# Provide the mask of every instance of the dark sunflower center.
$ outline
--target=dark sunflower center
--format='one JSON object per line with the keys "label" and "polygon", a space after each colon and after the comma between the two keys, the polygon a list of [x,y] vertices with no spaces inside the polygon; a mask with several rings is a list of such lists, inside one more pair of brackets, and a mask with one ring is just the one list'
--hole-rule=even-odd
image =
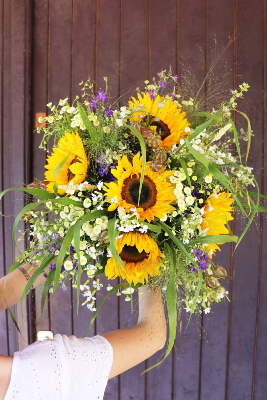
{"label": "dark sunflower center", "polygon": [[148,258],[148,255],[150,255],[143,250],[140,254],[138,250],[135,246],[124,245],[122,252],[120,254],[121,259],[126,262],[129,263],[136,263],[141,262]]}
{"label": "dark sunflower center", "polygon": [[[171,132],[167,125],[162,120],[158,121],[155,121],[153,120],[155,117],[151,115],[150,114],[149,119],[150,126],[156,126],[156,130],[159,135],[161,136],[161,140],[163,140],[170,135],[171,135]],[[147,115],[143,118],[143,122],[146,124],[147,119]]]}
{"label": "dark sunflower center", "polygon": [[[68,170],[68,182],[70,182],[75,176],[70,170],[69,168]],[[80,162],[78,156],[74,156],[76,157],[71,161],[69,166],[75,163],[76,162]]]}
{"label": "dark sunflower center", "polygon": [[157,196],[157,190],[155,184],[149,177],[145,176],[143,181],[139,204],[138,205],[139,192],[140,182],[140,178],[135,175],[133,175],[125,180],[122,189],[121,196],[127,203],[132,204],[136,207],[143,208],[145,210],[152,207],[156,204]]}

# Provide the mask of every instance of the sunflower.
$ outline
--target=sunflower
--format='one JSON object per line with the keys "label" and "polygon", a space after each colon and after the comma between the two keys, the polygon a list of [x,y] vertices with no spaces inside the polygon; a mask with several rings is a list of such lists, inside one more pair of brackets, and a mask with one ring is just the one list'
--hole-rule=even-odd
{"label": "sunflower", "polygon": [[105,268],[105,273],[108,279],[113,279],[119,276],[119,270],[122,278],[127,280],[130,285],[132,281],[135,285],[140,280],[144,285],[144,279],[148,280],[148,276],[160,275],[159,268],[162,254],[156,242],[152,238],[145,234],[129,232],[122,235],[122,237],[115,241],[115,247],[123,262],[127,270],[127,273],[119,262],[117,267],[114,257],[109,258]]}
{"label": "sunflower", "polygon": [[[76,133],[72,132],[72,133],[65,132],[65,134],[58,142],[58,146],[53,148],[53,152],[51,156],[49,156],[47,160],[48,164],[44,167],[48,170],[45,173],[46,180],[48,181],[47,190],[52,193],[54,192],[53,188],[55,179],[54,176],[54,171],[69,153],[69,156],[67,160],[60,170],[57,175],[56,181],[58,185],[67,185],[72,182],[78,184],[84,181],[88,167],[88,161],[80,136]],[[65,193],[65,190],[61,188],[58,191],[61,195]]]}
{"label": "sunflower", "polygon": [[[228,234],[229,232],[225,225],[227,221],[233,220],[231,213],[233,210],[232,204],[234,200],[231,196],[231,193],[223,192],[219,194],[214,194],[210,195],[204,204],[204,209],[203,220],[201,224],[201,230],[206,231],[206,235],[219,235]],[[214,254],[216,250],[221,250],[216,244],[208,244],[207,248],[211,255]],[[222,242],[217,244],[224,244],[222,235]]]}
{"label": "sunflower", "polygon": [[134,157],[132,165],[125,155],[118,161],[118,165],[116,169],[112,169],[112,174],[117,178],[117,182],[106,183],[106,187],[104,187],[108,200],[111,204],[107,211],[113,211],[119,206],[123,207],[127,213],[137,211],[141,220],[148,220],[149,222],[155,218],[163,218],[165,213],[170,213],[175,209],[169,204],[176,201],[176,197],[173,192],[175,186],[167,179],[172,175],[172,171],[164,171],[164,169],[160,172],[153,172],[150,168],[148,163],[146,164],[139,205],[138,203],[140,180],[142,165],[142,158],[138,152]]}
{"label": "sunflower", "polygon": [[[146,124],[148,114],[149,116],[150,127],[154,127],[161,137],[161,142],[159,146],[168,151],[174,144],[179,144],[182,137],[188,135],[185,130],[190,124],[186,118],[186,113],[181,111],[181,109],[177,108],[177,104],[169,100],[165,100],[163,108],[159,108],[159,102],[163,102],[163,98],[158,95],[155,99],[151,99],[149,93],[143,94],[143,97],[138,93],[138,100],[132,97],[133,101],[129,101],[129,105],[135,110],[138,106],[138,111],[134,113],[132,120],[140,123],[141,119]],[[140,114],[145,113],[144,117],[140,118]],[[154,121],[155,117],[159,118],[159,121]]]}

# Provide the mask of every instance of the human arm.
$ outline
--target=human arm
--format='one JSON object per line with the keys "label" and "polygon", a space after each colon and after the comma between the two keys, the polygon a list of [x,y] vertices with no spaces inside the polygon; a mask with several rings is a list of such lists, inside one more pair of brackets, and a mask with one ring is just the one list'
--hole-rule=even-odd
{"label": "human arm", "polygon": [[3,400],[4,398],[10,382],[13,357],[9,356],[0,356],[0,372],[1,370],[0,377],[0,400]]}
{"label": "human arm", "polygon": [[164,347],[166,340],[166,322],[160,290],[158,287],[155,291],[150,290],[146,285],[141,288],[142,294],[139,295],[139,314],[138,323],[134,327],[113,331],[103,335],[109,342],[113,349],[113,362],[109,377],[110,379],[131,368],[145,360]]}
{"label": "human arm", "polygon": [[[0,279],[0,312],[6,309],[8,304],[9,307],[19,302],[21,298],[24,289],[30,277],[32,276],[36,269],[35,265],[31,270],[27,264],[23,264],[23,265],[12,272],[8,275],[6,285],[4,290],[4,286],[6,275]],[[42,283],[45,279],[41,273],[34,283],[33,288],[37,287],[38,285]]]}

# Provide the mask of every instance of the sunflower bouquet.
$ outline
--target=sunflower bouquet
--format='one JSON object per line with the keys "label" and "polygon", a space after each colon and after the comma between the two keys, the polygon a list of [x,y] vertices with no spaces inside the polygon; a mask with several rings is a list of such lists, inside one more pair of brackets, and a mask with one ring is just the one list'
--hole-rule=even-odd
{"label": "sunflower bouquet", "polygon": [[[54,138],[52,153],[48,156],[44,182],[37,181],[21,190],[33,196],[31,202],[18,214],[14,225],[13,238],[21,217],[26,222],[24,234],[28,231],[31,236],[30,246],[18,258],[11,271],[26,262],[35,271],[24,290],[23,299],[40,273],[46,277],[42,298],[42,308],[48,292],[53,293],[60,287],[65,291],[70,284],[77,289],[78,301],[82,291],[84,305],[94,313],[88,331],[92,325],[100,306],[96,304],[96,291],[108,290],[106,298],[112,294],[124,295],[126,301],[131,300],[132,293],[147,282],[151,287],[160,285],[162,293],[166,300],[169,318],[170,340],[166,356],[174,344],[176,328],[176,312],[209,313],[212,305],[228,297],[223,283],[227,276],[225,268],[214,263],[213,257],[221,244],[228,242],[240,242],[252,221],[257,211],[267,211],[259,203],[259,193],[252,169],[242,164],[242,157],[247,159],[252,133],[248,117],[240,111],[248,123],[247,132],[238,133],[232,114],[237,111],[237,103],[250,86],[243,84],[215,109],[208,110],[196,96],[188,97],[177,77],[163,70],[152,83],[145,81],[145,89],[122,105],[109,98],[106,77],[104,88],[96,92],[90,80],[83,84],[81,99],[77,96],[71,106],[65,98],[56,106],[49,103],[50,115],[39,120],[41,126],[36,130],[44,135],[40,147],[48,151],[49,139]],[[247,219],[247,224],[239,240],[231,231],[229,221],[233,220],[234,211],[240,211]],[[241,155],[239,140],[247,140],[247,155]],[[86,282],[81,285],[81,274],[86,274]],[[250,185],[256,186],[256,192],[247,191]],[[113,283],[118,276],[120,283]],[[102,274],[107,280],[99,279]]]}

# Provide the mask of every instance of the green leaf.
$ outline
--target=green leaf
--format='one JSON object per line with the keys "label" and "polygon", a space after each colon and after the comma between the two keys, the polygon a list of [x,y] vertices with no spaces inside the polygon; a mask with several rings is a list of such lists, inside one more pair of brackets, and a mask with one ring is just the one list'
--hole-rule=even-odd
{"label": "green leaf", "polygon": [[5,190],[0,193],[0,200],[1,200],[5,193],[6,193],[13,190],[18,190],[23,191],[37,197],[45,199],[54,199],[55,197],[55,195],[45,190],[29,188],[10,188]]}
{"label": "green leaf", "polygon": [[193,301],[190,318],[194,311],[199,294],[201,289],[202,281],[202,273],[195,261],[193,260],[191,256],[186,250],[183,244],[176,237],[172,232],[168,225],[167,226],[164,222],[160,221],[159,223],[168,235],[172,240],[179,248],[188,259],[194,266],[197,269],[198,273],[199,280],[196,292]]}
{"label": "green leaf", "polygon": [[[202,131],[208,127],[213,120],[214,119],[214,115],[212,118],[202,124],[197,127],[194,131],[186,140],[187,141],[191,142],[195,137],[199,135]],[[180,152],[182,148],[183,148],[187,145],[186,142],[178,148],[177,152]]]}
{"label": "green leaf", "polygon": [[251,140],[251,125],[250,121],[248,117],[245,113],[241,112],[242,111],[234,110],[239,113],[247,120],[248,126],[248,140],[246,156],[246,163],[248,158],[250,148]]}
{"label": "green leaf", "polygon": [[68,154],[60,163],[56,168],[54,171],[54,185],[53,187],[55,195],[57,195],[58,186],[56,180],[56,178],[61,169],[67,161],[71,153],[70,151]]}
{"label": "green leaf", "polygon": [[235,142],[239,157],[240,161],[241,165],[242,163],[240,148],[239,141],[237,131],[235,125],[233,121],[229,116],[228,118],[232,126],[234,133]]}
{"label": "green leaf", "polygon": [[186,163],[183,158],[181,158],[179,159],[182,167],[185,173],[188,183],[191,189],[191,182],[188,172]]}
{"label": "green leaf", "polygon": [[196,150],[190,145],[189,139],[187,139],[185,143],[192,155],[199,161],[208,169],[209,169],[209,162],[207,158]]}
{"label": "green leaf", "polygon": [[165,355],[163,359],[159,362],[145,371],[143,372],[147,372],[161,364],[169,355],[173,347],[176,335],[177,321],[176,298],[175,278],[176,266],[176,255],[175,250],[172,244],[166,244],[169,255],[170,253],[171,265],[171,270],[170,279],[166,291],[166,298],[168,314],[169,326],[169,338],[168,347]]}
{"label": "green leaf", "polygon": [[55,275],[55,269],[50,272],[49,273],[46,279],[46,281],[42,292],[41,309],[41,314],[43,317],[43,312],[45,301],[49,288],[51,285]]}
{"label": "green leaf", "polygon": [[51,255],[44,259],[37,269],[35,271],[32,276],[31,276],[24,289],[21,298],[21,305],[22,307],[22,302],[24,298],[27,294],[31,288],[35,281],[39,276],[45,269],[49,264],[55,257],[55,256],[51,254]]}
{"label": "green leaf", "polygon": [[57,289],[59,281],[61,271],[61,267],[66,257],[66,253],[68,252],[71,242],[74,236],[74,232],[75,228],[78,224],[82,226],[82,224],[88,221],[95,220],[95,219],[104,215],[108,215],[108,211],[106,210],[99,210],[101,211],[97,211],[90,213],[84,215],[81,220],[77,221],[76,224],[72,225],[68,230],[62,243],[57,259],[55,278],[54,287],[54,292]]}
{"label": "green leaf", "polygon": [[238,237],[237,236],[225,235],[209,235],[195,239],[190,240],[188,244],[185,245],[185,247],[188,247],[197,243],[211,244],[215,243],[217,244],[221,244],[229,242],[236,242],[238,241]]}
{"label": "green leaf", "polygon": [[128,272],[125,266],[118,253],[117,252],[115,245],[115,238],[116,238],[115,234],[116,230],[115,226],[116,220],[116,216],[108,221],[108,232],[110,244],[110,249],[113,256],[115,260],[118,271],[119,277],[120,275],[120,271],[118,263],[123,267],[127,274],[128,276]]}
{"label": "green leaf", "polygon": [[[254,210],[246,226],[239,239],[235,248],[236,249],[239,244],[247,231],[249,228],[251,224],[254,219],[256,213],[259,206],[259,196],[258,196],[256,205],[256,207],[254,203],[250,198],[250,200],[252,203]],[[254,178],[254,181],[258,191],[258,195],[259,194],[259,188],[256,180]]]}
{"label": "green leaf", "polygon": [[79,302],[80,288],[81,271],[80,252],[80,234],[81,228],[84,222],[82,221],[75,226],[74,233],[74,246],[76,253],[78,257],[78,264],[77,283],[77,315],[78,313]]}
{"label": "green leaf", "polygon": [[257,196],[267,199],[267,196],[264,195],[259,193],[248,191],[244,193],[247,193],[252,196],[256,196],[259,197]]}
{"label": "green leaf", "polygon": [[90,135],[92,141],[97,142],[98,138],[98,135],[96,130],[91,123],[88,117],[86,112],[82,106],[80,102],[77,102],[77,106],[82,119],[85,126]]}
{"label": "green leaf", "polygon": [[157,233],[155,234],[160,234],[161,230],[161,227],[155,224],[152,224],[145,221],[139,220],[138,221],[142,227],[143,226],[146,225],[150,231]]}
{"label": "green leaf", "polygon": [[142,136],[138,130],[132,126],[130,125],[125,125],[125,127],[131,130],[133,134],[137,137],[140,143],[142,156],[143,156],[143,160],[141,176],[140,181],[139,192],[138,205],[139,205],[142,187],[144,176],[146,164],[146,148],[144,140]]}

